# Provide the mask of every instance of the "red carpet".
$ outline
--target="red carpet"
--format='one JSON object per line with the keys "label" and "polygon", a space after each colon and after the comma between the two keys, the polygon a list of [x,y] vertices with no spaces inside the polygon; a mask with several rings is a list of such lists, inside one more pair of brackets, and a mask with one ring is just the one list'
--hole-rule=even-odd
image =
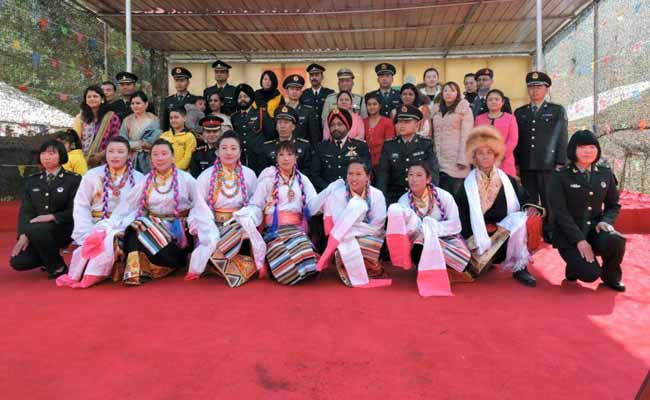
{"label": "red carpet", "polygon": [[[532,271],[538,278],[538,288],[525,288],[500,271],[491,271],[476,284],[453,285],[454,297],[422,299],[418,297],[414,273],[392,269],[393,287],[358,290],[343,287],[332,268],[316,280],[290,289],[268,281],[256,281],[233,290],[216,278],[184,283],[181,274],[137,288],[106,283],[84,291],[57,287],[39,271],[16,273],[4,261],[0,270],[0,326],[1,399],[481,399],[633,399],[650,367],[650,268],[646,261],[650,250],[650,236],[630,234],[623,274],[629,291],[621,295],[597,285],[563,284],[563,265],[558,255],[548,247],[537,253]],[[14,232],[2,232],[0,253],[5,261],[15,240]],[[0,210],[0,221],[15,220],[7,208]]]}

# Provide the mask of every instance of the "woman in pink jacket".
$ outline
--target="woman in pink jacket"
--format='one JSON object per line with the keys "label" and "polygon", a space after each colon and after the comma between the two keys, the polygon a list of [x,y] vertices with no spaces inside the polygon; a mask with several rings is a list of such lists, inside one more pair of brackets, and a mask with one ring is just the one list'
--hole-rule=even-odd
{"label": "woman in pink jacket", "polygon": [[515,166],[514,156],[513,152],[518,142],[518,127],[516,119],[512,114],[500,111],[503,105],[505,96],[503,92],[497,89],[492,89],[487,93],[486,102],[488,108],[488,112],[477,116],[475,120],[475,126],[490,125],[497,129],[503,138],[505,143],[505,151],[504,158],[499,167],[507,174],[516,178],[517,174]]}
{"label": "woman in pink jacket", "polygon": [[474,124],[474,119],[469,102],[463,99],[458,84],[454,82],[446,82],[442,88],[442,100],[439,104],[435,104],[433,110],[433,128],[434,146],[440,166],[440,178],[439,187],[454,195],[458,193],[463,184],[464,179],[470,171],[470,161],[466,158],[465,149],[465,143]]}

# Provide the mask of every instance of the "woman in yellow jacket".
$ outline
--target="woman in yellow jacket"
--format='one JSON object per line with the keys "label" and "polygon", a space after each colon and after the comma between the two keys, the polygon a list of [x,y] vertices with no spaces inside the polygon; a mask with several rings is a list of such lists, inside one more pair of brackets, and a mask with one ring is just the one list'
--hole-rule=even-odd
{"label": "woman in yellow jacket", "polygon": [[196,138],[193,133],[185,128],[186,109],[182,107],[172,109],[169,114],[169,119],[170,129],[162,134],[160,138],[165,140],[172,144],[174,156],[174,162],[177,168],[188,171],[192,155],[197,146]]}
{"label": "woman in yellow jacket", "polygon": [[271,118],[273,118],[278,107],[284,104],[284,99],[278,88],[278,79],[275,73],[271,69],[263,72],[260,78],[260,83],[261,89],[255,90],[254,97],[256,107],[265,109]]}
{"label": "woman in yellow jacket", "polygon": [[79,175],[83,175],[87,172],[88,168],[87,162],[83,152],[80,138],[72,128],[65,131],[60,131],[55,134],[55,138],[64,145],[68,156],[68,162],[62,165],[64,169],[75,173]]}

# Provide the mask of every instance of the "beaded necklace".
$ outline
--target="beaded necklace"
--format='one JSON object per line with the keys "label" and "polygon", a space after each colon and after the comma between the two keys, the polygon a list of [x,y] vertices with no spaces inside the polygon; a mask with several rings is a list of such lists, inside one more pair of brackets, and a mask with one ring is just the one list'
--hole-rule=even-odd
{"label": "beaded necklace", "polygon": [[[228,186],[228,180],[225,173],[225,169],[218,157],[215,161],[213,170],[211,174],[209,189],[209,198],[208,200],[210,208],[214,210],[216,209],[217,200],[220,194],[224,195],[226,198],[233,199],[241,190],[242,196],[242,207],[248,206],[247,190],[243,172],[243,168],[239,160],[234,171],[228,178],[232,178],[233,174],[238,179],[233,183]],[[224,189],[231,189],[234,188],[234,191],[228,192]]]}
{"label": "beaded necklace", "polygon": [[420,211],[420,208],[416,204],[416,197],[411,190],[408,191],[408,195],[409,203],[411,207],[417,215],[421,219],[428,215],[432,212],[434,204],[438,207],[441,215],[441,220],[446,220],[446,213],[441,203],[437,190],[430,181],[427,185],[426,192],[423,194],[428,195],[428,200],[427,209],[424,213]]}
{"label": "beaded necklace", "polygon": [[117,185],[114,184],[112,175],[110,171],[110,168],[107,163],[104,168],[104,176],[102,180],[102,220],[107,217],[109,210],[109,194],[113,194],[114,197],[119,198],[122,190],[128,181],[132,188],[135,184],[131,160],[128,160],[122,177]]}
{"label": "beaded necklace", "polygon": [[[155,180],[156,181],[157,172],[154,168],[147,176],[141,196],[140,207],[138,213],[138,217],[143,216],[146,210],[148,212],[148,200],[151,194],[152,186],[156,186]],[[178,185],[178,171],[175,165],[173,164],[171,172],[172,181],[170,187],[170,189],[162,193],[156,187],[156,191],[160,194],[166,194],[173,190],[174,217],[178,219],[180,202],[179,201],[180,195]]]}

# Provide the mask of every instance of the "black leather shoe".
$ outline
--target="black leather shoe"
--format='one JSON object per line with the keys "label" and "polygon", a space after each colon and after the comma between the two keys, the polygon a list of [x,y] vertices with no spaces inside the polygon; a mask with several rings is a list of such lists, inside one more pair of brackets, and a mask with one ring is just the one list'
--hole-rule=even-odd
{"label": "black leather shoe", "polygon": [[626,290],[626,288],[624,284],[620,282],[613,283],[609,282],[604,282],[605,285],[615,291],[620,292],[625,292]]}
{"label": "black leather shoe", "polygon": [[535,287],[536,285],[536,280],[533,275],[528,272],[527,269],[524,269],[513,273],[513,278],[514,278],[523,284],[530,287]]}
{"label": "black leather shoe", "polygon": [[62,266],[57,267],[52,271],[48,272],[48,279],[52,280],[57,278],[62,275],[66,274],[68,271],[68,269],[66,265],[62,265]]}
{"label": "black leather shoe", "polygon": [[565,277],[567,281],[569,281],[573,282],[578,280],[578,276],[577,274],[573,272],[569,272],[568,267],[565,271]]}

